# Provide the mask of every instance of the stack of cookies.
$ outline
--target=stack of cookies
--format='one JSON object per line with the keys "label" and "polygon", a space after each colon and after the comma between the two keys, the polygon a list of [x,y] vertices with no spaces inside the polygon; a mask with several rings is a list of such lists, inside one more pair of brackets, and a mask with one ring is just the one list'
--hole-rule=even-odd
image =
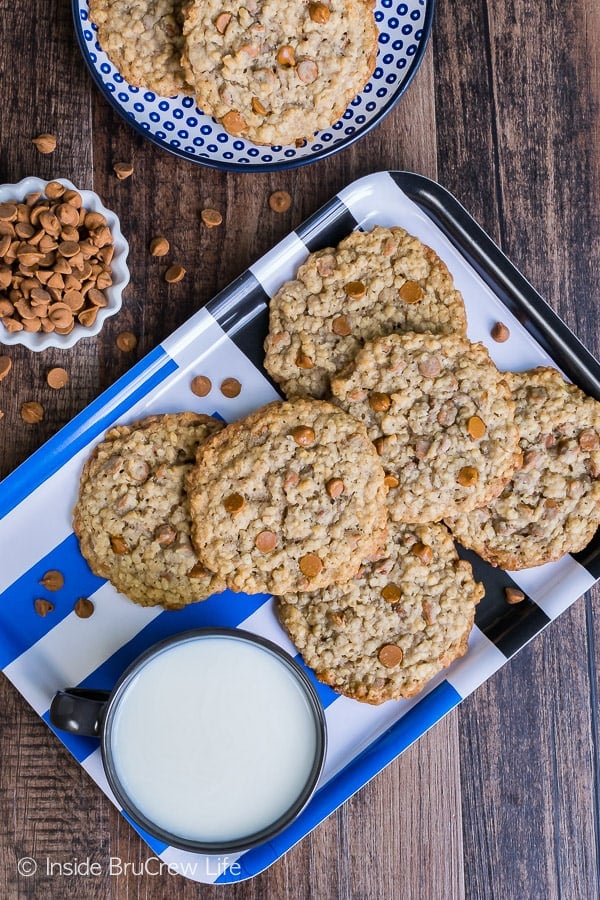
{"label": "stack of cookies", "polygon": [[540,564],[585,547],[600,522],[600,405],[548,367],[518,374],[500,373],[483,345],[467,340],[464,304],[443,261],[404,229],[376,227],[371,232],[350,234],[338,247],[314,252],[272,300],[265,366],[288,396],[230,425],[191,412],[154,417],[109,431],[84,468],[75,515],[75,530],[90,566],[135,602],[177,608],[223,590],[274,594],[280,621],[317,677],[347,696],[371,703],[415,695],[441,670],[465,652],[483,586],[474,580],[470,564],[458,557],[452,536],[493,564],[512,569]]}
{"label": "stack of cookies", "polygon": [[98,27],[99,44],[129,83],[168,96],[178,93],[195,94],[199,109],[216,118],[228,132],[258,144],[285,145],[303,141],[336,121],[367,82],[374,70],[378,39],[372,0],[311,0],[297,4],[280,0],[244,0],[223,5],[220,0],[90,0],[90,18]]}

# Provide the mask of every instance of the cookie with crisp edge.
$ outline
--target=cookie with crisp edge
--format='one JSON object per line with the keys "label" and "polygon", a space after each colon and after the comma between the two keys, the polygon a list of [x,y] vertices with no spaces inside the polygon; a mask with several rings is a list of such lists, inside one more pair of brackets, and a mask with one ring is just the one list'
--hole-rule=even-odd
{"label": "cookie with crisp edge", "polygon": [[326,402],[303,399],[291,402],[277,401],[228,426],[199,447],[196,466],[190,473],[188,487],[192,524],[192,538],[200,559],[235,591],[279,593],[322,587],[352,578],[364,560],[379,550],[387,536],[384,473],[377,455],[360,422]]}
{"label": "cookie with crisp edge", "polygon": [[184,12],[184,46],[182,61],[188,80],[195,85],[197,104],[207,115],[213,115],[230,134],[261,145],[290,145],[310,138],[339,119],[353,98],[358,95],[374,71],[378,39],[373,0],[326,0],[322,2],[289,3],[282,0],[245,0],[224,5],[220,0],[191,0]]}
{"label": "cookie with crisp edge", "polygon": [[496,368],[483,344],[473,344],[461,335],[390,334],[367,343],[347,369],[332,380],[333,400],[345,410],[363,422],[380,455],[389,488],[387,501],[390,517],[395,521],[413,523],[436,521],[486,504],[500,493],[521,461],[517,428],[514,422],[514,404],[502,373]]}
{"label": "cookie with crisp edge", "polygon": [[523,464],[500,495],[486,507],[447,521],[458,542],[475,551],[493,565],[512,570],[533,567],[556,560],[565,554],[580,551],[590,542],[600,524],[600,402],[586,395],[576,386],[565,381],[561,373],[550,367],[541,367],[521,373],[507,373],[506,377],[516,405],[515,419],[519,429]]}
{"label": "cookie with crisp edge", "polygon": [[192,94],[193,90],[185,75],[181,62],[181,54],[183,47],[183,8],[186,0],[90,0],[90,20],[98,27],[98,39],[102,49],[129,84],[150,89],[161,96],[168,97],[181,93]]}
{"label": "cookie with crisp edge", "polygon": [[376,226],[369,232],[354,231],[337,246],[312,253],[299,268],[295,278],[285,283],[270,301],[269,333],[265,342],[265,367],[287,396],[311,396],[323,398],[329,396],[330,378],[345,367],[368,340],[394,332],[466,333],[467,322],[463,298],[456,288],[447,266],[432,249],[402,228]]}
{"label": "cookie with crisp edge", "polygon": [[317,592],[292,594],[276,599],[276,614],[306,663],[319,679],[340,693],[360,701],[377,704],[387,700],[411,697],[420,692],[435,675],[465,653],[474,618],[475,607],[484,594],[483,585],[474,581],[470,564],[459,559],[449,532],[442,524],[423,525],[390,525],[388,541],[380,559],[365,564],[360,575],[348,583]]}
{"label": "cookie with crisp edge", "polygon": [[224,583],[200,563],[191,543],[189,510],[185,489],[187,475],[194,462],[198,445],[223,427],[223,423],[207,415],[186,412],[178,414],[153,415],[131,425],[118,425],[109,430],[84,465],[74,517],[74,531],[79,540],[81,551],[94,573],[111,581],[115,588],[133,601],[143,606],[161,605],[167,609],[176,609],[224,590]]}

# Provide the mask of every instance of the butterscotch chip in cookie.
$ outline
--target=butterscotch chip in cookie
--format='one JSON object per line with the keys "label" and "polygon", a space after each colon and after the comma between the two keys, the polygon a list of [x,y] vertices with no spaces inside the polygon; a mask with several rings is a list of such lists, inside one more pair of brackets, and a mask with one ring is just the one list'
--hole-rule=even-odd
{"label": "butterscotch chip in cookie", "polygon": [[270,0],[253,0],[223,5],[222,0],[191,0],[184,9],[184,47],[182,61],[188,81],[195,85],[197,104],[206,114],[215,116],[229,133],[259,144],[294,144],[296,140],[310,137],[317,131],[328,127],[340,117],[350,102],[362,89],[374,70],[377,47],[377,34],[372,0],[341,0],[330,5],[321,4],[329,15],[315,15],[307,3],[288,4]]}
{"label": "butterscotch chip in cookie", "polygon": [[271,300],[269,332],[265,344],[265,367],[288,397],[311,396],[322,398],[328,396],[331,377],[351,362],[366,340],[393,332],[466,333],[466,317],[463,300],[446,266],[433,250],[401,228],[376,226],[371,232],[353,232],[336,247],[313,252],[298,270],[295,278],[282,286]]}
{"label": "butterscotch chip in cookie", "polygon": [[[514,423],[514,404],[504,377],[496,368],[483,344],[472,344],[463,336],[408,333],[387,335],[368,342],[349,366],[331,382],[334,399],[342,408],[364,422],[386,472],[398,482],[388,481],[387,502],[391,518],[399,522],[419,522],[436,521],[460,511],[466,512],[489,502],[501,492],[520,462],[517,428]],[[482,423],[474,428],[474,417]]]}
{"label": "butterscotch chip in cookie", "polygon": [[[221,576],[232,590],[253,593],[267,591],[276,593],[315,588],[353,577],[363,560],[379,550],[385,539],[386,525],[384,474],[376,453],[361,424],[329,403],[301,399],[291,403],[275,402],[230,425],[198,448],[197,464],[190,475],[188,492],[193,523],[192,537],[200,559]],[[333,478],[343,481],[344,491],[333,498],[328,488]],[[298,441],[298,435],[311,434],[311,441]]]}
{"label": "butterscotch chip in cookie", "polygon": [[98,27],[98,38],[102,49],[130,85],[147,88],[162,96],[193,92],[181,65],[181,53],[183,48],[182,15],[183,0],[90,0],[90,20]]}
{"label": "butterscotch chip in cookie", "polygon": [[130,426],[117,426],[110,429],[84,466],[74,516],[74,530],[79,539],[81,551],[96,574],[110,580],[117,589],[138,604],[145,606],[161,605],[172,610],[203,599],[224,589],[224,582],[201,565],[191,543],[189,510],[185,486],[198,446],[208,437],[224,427],[221,422],[209,416],[186,412],[152,416]]}
{"label": "butterscotch chip in cookie", "polygon": [[[387,543],[375,561],[366,562],[358,576],[348,582],[313,592],[289,593],[277,599],[276,610],[279,619],[304,659],[319,679],[346,696],[372,704],[415,695],[438,673],[466,651],[468,638],[473,625],[475,607],[484,594],[483,585],[474,581],[470,564],[459,559],[449,532],[442,524],[423,525],[390,525]],[[415,546],[430,546],[432,555],[425,557],[414,550]]]}
{"label": "butterscotch chip in cookie", "polygon": [[600,523],[600,402],[586,395],[576,386],[567,382],[556,369],[541,367],[526,372],[505,374],[515,405],[515,421],[520,433],[520,447],[523,463],[498,497],[483,508],[448,520],[449,526],[460,543],[472,549],[489,562],[511,571],[541,565],[582,549],[589,543]]}

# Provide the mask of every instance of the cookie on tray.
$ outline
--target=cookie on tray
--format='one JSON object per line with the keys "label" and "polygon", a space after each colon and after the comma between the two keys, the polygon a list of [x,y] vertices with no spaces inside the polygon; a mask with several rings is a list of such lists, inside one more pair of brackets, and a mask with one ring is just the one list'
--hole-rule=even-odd
{"label": "cookie on tray", "polygon": [[389,488],[387,499],[390,516],[394,521],[412,523],[436,521],[486,504],[501,492],[521,460],[517,428],[514,423],[514,404],[503,376],[497,369],[483,344],[473,344],[460,335],[440,335],[408,333],[388,335],[367,343],[347,369],[331,381],[334,400],[345,410],[363,422],[380,455]]}
{"label": "cookie on tray", "polygon": [[465,653],[474,618],[475,607],[484,594],[483,585],[474,581],[470,564],[459,559],[449,532],[442,524],[416,525],[390,525],[389,538],[381,559],[365,564],[361,574],[350,582],[317,592],[292,594],[277,599],[276,610],[278,617],[307,664],[319,679],[346,696],[372,704],[415,695],[440,671]]}
{"label": "cookie on tray", "polygon": [[224,590],[225,584],[200,563],[191,543],[189,510],[185,489],[186,477],[194,462],[197,448],[206,438],[223,428],[223,423],[209,416],[185,412],[152,416],[129,426],[117,426],[109,430],[84,466],[74,516],[74,530],[79,540],[81,551],[96,574],[107,579],[128,598],[143,606],[161,605],[168,609],[176,609]]}
{"label": "cookie on tray", "polygon": [[219,0],[191,0],[185,11],[183,64],[189,81],[194,84],[198,106],[207,114],[216,117],[227,131],[257,144],[290,145],[328,127],[340,117],[352,99],[361,91],[374,70],[378,39],[372,0],[332,0],[291,3],[287,0],[246,0],[224,4]]}
{"label": "cookie on tray", "polygon": [[364,559],[377,552],[385,541],[387,526],[384,475],[379,459],[360,422],[326,402],[301,399],[293,402],[275,402],[230,425],[199,447],[196,466],[190,474],[188,488],[192,520],[192,538],[200,559],[213,571],[217,572],[233,591],[283,593],[322,587],[354,577]]}
{"label": "cookie on tray", "polygon": [[600,523],[600,403],[566,381],[558,371],[549,367],[541,367],[521,373],[507,373],[506,377],[516,404],[515,418],[521,435],[520,442],[523,464],[498,498],[486,507],[447,521],[459,543],[473,549],[488,562],[508,570],[516,570],[540,565],[557,559],[567,553],[580,551],[589,543]]}
{"label": "cookie on tray", "polygon": [[312,253],[298,271],[295,279],[284,284],[271,300],[269,333],[265,343],[265,367],[287,396],[311,396],[323,398],[329,396],[330,378],[348,364],[367,340],[394,332],[429,332],[437,334],[455,333],[466,334],[467,324],[463,298],[456,288],[446,265],[433,250],[402,228],[375,226],[371,232],[354,231],[337,246]]}
{"label": "cookie on tray", "polygon": [[147,88],[160,95],[167,97],[180,93],[192,94],[193,90],[187,80],[181,64],[181,54],[183,47],[183,12],[184,0],[90,0],[90,20],[98,27],[98,39],[102,49],[130,85]]}

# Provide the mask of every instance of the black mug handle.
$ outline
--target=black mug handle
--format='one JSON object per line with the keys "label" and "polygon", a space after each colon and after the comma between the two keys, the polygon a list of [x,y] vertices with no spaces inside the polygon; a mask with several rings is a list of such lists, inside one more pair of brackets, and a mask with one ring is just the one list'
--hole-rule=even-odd
{"label": "black mug handle", "polygon": [[92,737],[100,737],[101,730],[105,712],[111,692],[98,690],[75,688],[68,688],[55,694],[50,707],[50,721],[56,728],[75,734]]}

